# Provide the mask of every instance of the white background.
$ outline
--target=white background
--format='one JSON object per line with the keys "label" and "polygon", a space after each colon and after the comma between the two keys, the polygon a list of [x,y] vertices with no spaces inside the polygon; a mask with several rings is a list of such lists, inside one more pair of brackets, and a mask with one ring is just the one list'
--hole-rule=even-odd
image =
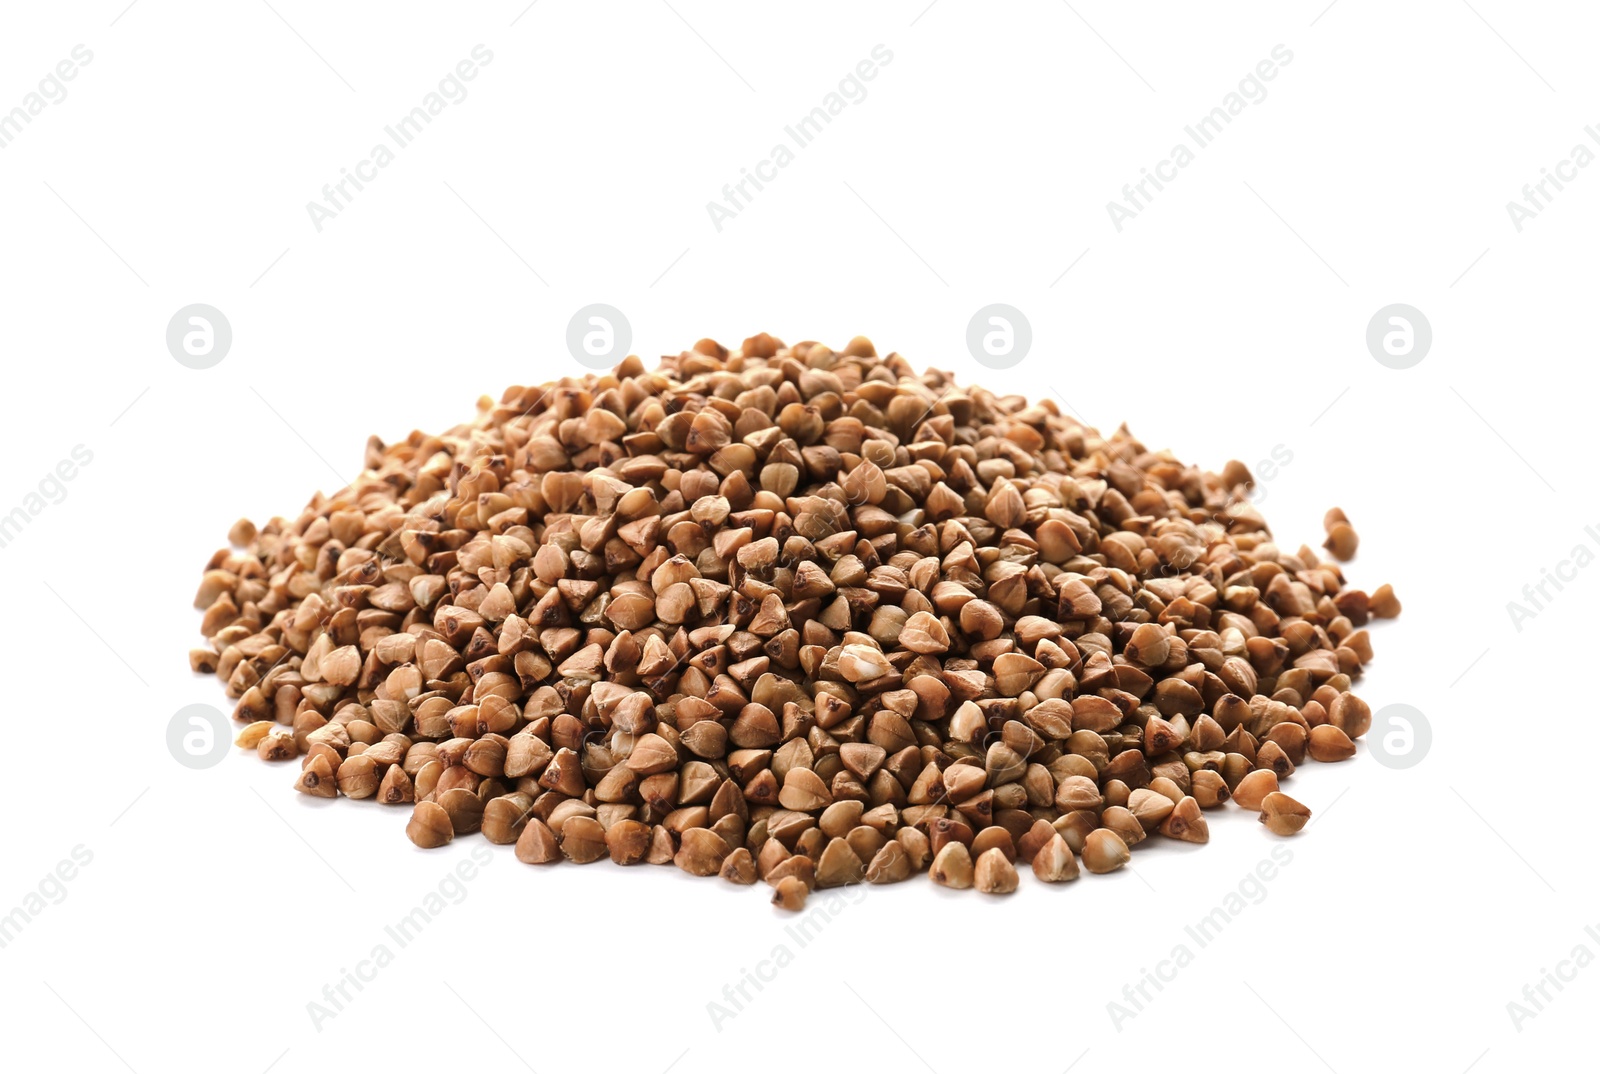
{"label": "white background", "polygon": [[[1505,208],[1598,124],[1594,13],[1575,4],[1303,2],[1228,5],[905,2],[875,4],[539,3],[332,5],[110,0],[6,7],[0,38],[0,109],[10,109],[81,42],[94,59],[0,154],[4,514],[80,443],[94,458],[0,555],[5,585],[9,810],[0,913],[21,902],[80,843],[94,858],[0,953],[0,1036],[13,1069],[288,1072],[375,1067],[657,1071],[994,1068],[1001,1055],[1040,1070],[1113,1071],[1160,1056],[1201,1072],[1261,1061],[1292,1071],[1572,1069],[1592,1062],[1584,1024],[1600,993],[1600,969],[1586,969],[1520,1030],[1506,1006],[1600,925],[1591,837],[1592,608],[1600,571],[1584,570],[1518,631],[1505,609],[1600,524],[1592,477],[1593,260],[1600,168],[1589,167],[1518,233]],[[217,682],[187,672],[198,573],[236,517],[294,516],[315,488],[332,491],[359,468],[364,441],[467,420],[479,395],[580,371],[564,346],[567,319],[591,301],[623,309],[644,357],[761,331],[842,344],[855,333],[970,380],[1060,397],[1102,429],[1120,424],[1205,466],[1293,453],[1261,493],[1283,543],[1318,542],[1323,509],[1344,506],[1364,538],[1352,581],[1395,584],[1406,613],[1378,630],[1364,697],[1423,710],[1435,740],[1420,766],[1392,772],[1369,757],[1297,772],[1289,789],[1319,812],[1276,880],[1137,1017],[1116,1024],[1107,1009],[1279,845],[1239,809],[1213,818],[1209,847],[1140,847],[1127,871],[998,900],[917,883],[863,890],[802,949],[765,893],[649,867],[527,868],[500,847],[465,894],[332,1020],[316,1027],[306,1009],[481,841],[425,854],[403,838],[404,812],[295,795],[292,770],[240,753],[197,773],[167,754],[166,723],[185,704],[228,705]],[[480,42],[495,56],[454,104],[319,234],[305,210]],[[880,43],[894,55],[855,103],[719,233],[705,210]],[[1120,234],[1105,209],[1281,43],[1293,62]],[[966,353],[966,321],[989,302],[1014,304],[1032,321],[1033,351],[1008,373],[985,371]],[[1433,324],[1433,350],[1409,371],[1379,366],[1363,342],[1372,313],[1395,301],[1418,306]],[[235,342],[215,369],[182,368],[163,342],[173,312],[197,301],[224,311]],[[706,1006],[783,943],[795,957],[738,1017],[715,1026]]]}

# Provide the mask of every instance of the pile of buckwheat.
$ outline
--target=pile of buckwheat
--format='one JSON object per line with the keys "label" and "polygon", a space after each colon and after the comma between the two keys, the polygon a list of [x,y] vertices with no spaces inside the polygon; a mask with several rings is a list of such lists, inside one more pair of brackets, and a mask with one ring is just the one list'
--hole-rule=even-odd
{"label": "pile of buckwheat", "polygon": [[[207,568],[196,599],[209,645],[191,652],[192,667],[221,676],[243,727],[237,742],[270,761],[300,760],[299,791],[411,807],[407,835],[424,848],[479,830],[526,862],[647,862],[774,888],[773,903],[796,910],[815,887],[901,881],[922,870],[942,885],[1012,892],[1022,863],[1044,882],[1113,871],[1148,837],[1206,842],[1207,813],[1233,799],[1280,836],[1300,831],[1311,811],[1278,789],[1299,764],[1347,760],[1370,723],[1370,707],[1349,690],[1371,653],[1365,622],[1400,611],[1391,589],[1350,590],[1336,564],[1278,546],[1245,495],[1252,478],[1238,461],[1214,475],[1147,448],[1123,428],[1106,437],[1044,403],[959,385],[857,337],[841,350],[760,335],[733,352],[708,339],[650,371],[632,356],[612,371],[480,399],[476,420],[443,433],[368,444],[362,477],[333,497],[317,495],[297,519],[237,523]],[[1337,508],[1326,519],[1327,547],[1344,559],[1355,551],[1356,532]]]}

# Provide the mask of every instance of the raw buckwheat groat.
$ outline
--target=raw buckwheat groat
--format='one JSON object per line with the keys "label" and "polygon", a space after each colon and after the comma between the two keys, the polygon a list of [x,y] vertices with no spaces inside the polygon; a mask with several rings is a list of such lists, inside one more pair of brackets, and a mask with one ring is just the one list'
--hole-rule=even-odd
{"label": "raw buckwheat groat", "polygon": [[[1302,763],[1350,758],[1372,715],[1349,688],[1371,655],[1367,619],[1400,611],[1387,585],[1369,597],[1310,549],[1279,547],[1245,495],[1250,471],[1232,461],[1217,475],[1147,448],[1124,428],[1106,437],[1043,402],[966,387],[857,338],[840,350],[757,335],[733,352],[708,339],[648,370],[634,357],[612,371],[481,398],[475,420],[439,434],[368,443],[363,475],[333,496],[317,495],[297,519],[236,524],[205,572],[196,600],[208,642],[189,661],[223,679],[243,727],[238,742],[272,761],[300,760],[299,791],[407,806],[411,841],[430,848],[478,831],[528,862],[674,863],[691,874],[772,885],[775,905],[796,910],[815,886],[895,882],[923,872],[945,886],[1010,893],[1023,865],[1046,882],[1117,870],[1147,840],[1207,841],[1206,811],[1235,799],[1278,835],[1299,832],[1310,812],[1277,788]],[[1337,509],[1328,518],[1329,549],[1352,555],[1355,532]]]}

